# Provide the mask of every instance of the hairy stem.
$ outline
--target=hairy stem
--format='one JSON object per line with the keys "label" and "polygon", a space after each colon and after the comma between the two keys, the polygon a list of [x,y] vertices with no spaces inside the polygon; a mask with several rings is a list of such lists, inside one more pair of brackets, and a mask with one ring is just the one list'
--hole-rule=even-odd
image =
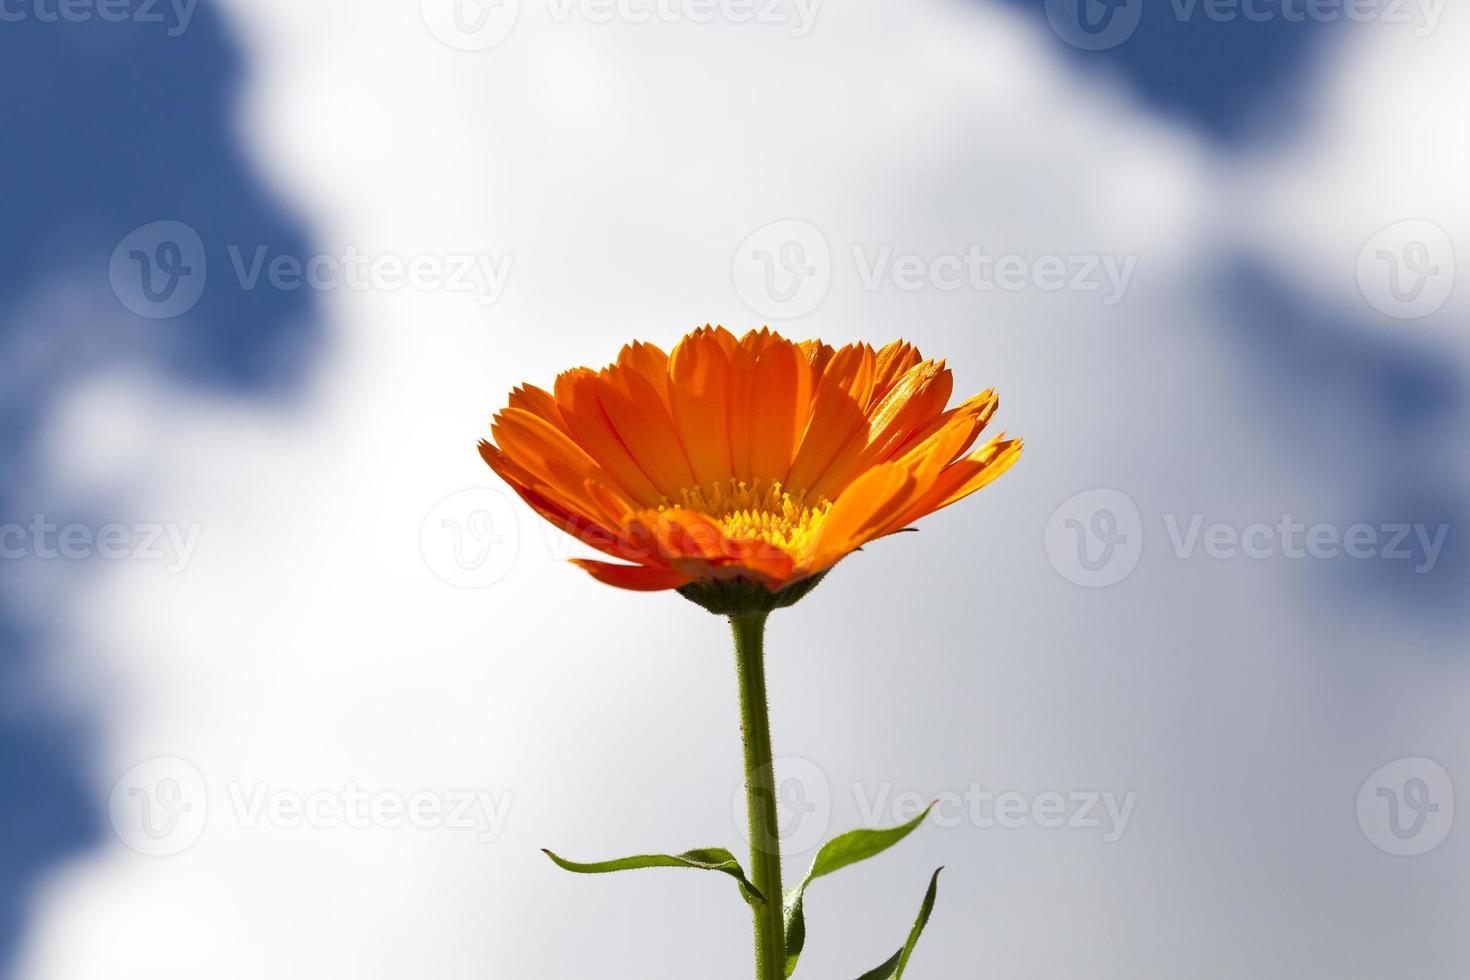
{"label": "hairy stem", "polygon": [[766,612],[730,616],[738,669],[752,881],[767,901],[753,904],[756,957],[756,980],[783,980],[785,954],[780,845],[763,646]]}

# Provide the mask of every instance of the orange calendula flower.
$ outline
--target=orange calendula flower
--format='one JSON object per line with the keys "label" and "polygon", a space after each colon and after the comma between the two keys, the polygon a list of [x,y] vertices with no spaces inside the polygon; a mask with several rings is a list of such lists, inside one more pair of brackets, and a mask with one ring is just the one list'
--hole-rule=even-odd
{"label": "orange calendula flower", "polygon": [[702,327],[681,339],[670,354],[649,343],[625,345],[616,363],[598,371],[580,367],[559,375],[551,392],[529,385],[516,388],[492,422],[492,442],[479,444],[483,458],[536,512],[616,561],[574,560],[604,583],[635,590],[679,589],[698,602],[729,605],[732,591],[773,597],[766,609],[796,601],[829,567],[870,540],[893,533],[983,487],[1009,468],[1021,454],[1021,441],[998,436],[973,448],[999,403],[992,390],[950,407],[952,376],[942,361],[925,360],[913,345],[897,340],[877,351],[865,343],[834,348],[817,340],[793,342],[765,328],[738,339],[722,327]]}

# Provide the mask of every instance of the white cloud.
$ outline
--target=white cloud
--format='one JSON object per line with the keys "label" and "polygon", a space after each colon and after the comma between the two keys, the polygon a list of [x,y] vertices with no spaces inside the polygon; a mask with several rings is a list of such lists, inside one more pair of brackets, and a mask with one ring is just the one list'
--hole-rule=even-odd
{"label": "white cloud", "polygon": [[[1406,220],[1428,220],[1442,227],[1457,248],[1460,275],[1446,315],[1464,314],[1470,293],[1464,269],[1470,249],[1470,193],[1463,178],[1470,166],[1470,142],[1456,96],[1470,88],[1470,67],[1460,55],[1470,37],[1470,20],[1449,16],[1426,38],[1383,24],[1348,35],[1322,68],[1304,124],[1263,147],[1243,170],[1245,192],[1257,196],[1258,205],[1238,212],[1242,236],[1275,260],[1279,269],[1329,301],[1374,316],[1352,285],[1359,251],[1382,228]],[[1464,344],[1463,330],[1443,339],[1452,344]]]}

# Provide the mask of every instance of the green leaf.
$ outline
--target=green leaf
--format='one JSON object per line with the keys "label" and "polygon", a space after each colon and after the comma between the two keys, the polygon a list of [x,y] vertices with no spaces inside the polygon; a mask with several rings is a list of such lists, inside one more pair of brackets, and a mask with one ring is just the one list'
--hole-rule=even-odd
{"label": "green leaf", "polygon": [[824,844],[817,854],[805,878],[786,896],[786,949],[785,976],[790,977],[794,972],[805,942],[804,893],[808,885],[815,879],[876,855],[901,841],[923,821],[935,804],[931,803],[923,812],[905,824],[892,828],[876,830],[860,829],[843,834]]}
{"label": "green leaf", "polygon": [[565,870],[583,874],[596,874],[643,868],[689,868],[722,872],[736,879],[747,902],[764,904],[765,898],[748,880],[736,857],[725,848],[700,848],[686,851],[676,855],[639,855],[595,863],[580,863],[567,860],[547,849],[542,849],[552,861]]}
{"label": "green leaf", "polygon": [[861,976],[857,980],[901,980],[911,955],[923,930],[927,924],[936,899],[938,878],[942,867],[934,872],[916,920],[903,947],[898,950],[885,963]]}

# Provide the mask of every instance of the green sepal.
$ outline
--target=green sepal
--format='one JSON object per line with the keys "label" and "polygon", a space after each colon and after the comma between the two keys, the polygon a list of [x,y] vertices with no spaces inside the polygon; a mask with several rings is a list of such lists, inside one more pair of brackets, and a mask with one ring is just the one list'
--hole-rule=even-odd
{"label": "green sepal", "polygon": [[862,975],[858,980],[901,980],[911,955],[923,930],[927,924],[936,899],[938,878],[942,867],[934,872],[924,898],[917,918],[904,945],[884,963],[878,967]]}
{"label": "green sepal", "polygon": [[794,972],[805,941],[805,929],[803,905],[805,889],[813,880],[874,856],[896,844],[910,834],[923,821],[935,804],[931,803],[923,812],[900,826],[884,829],[857,829],[838,836],[822,846],[803,880],[785,898],[786,929],[785,976],[790,977]]}
{"label": "green sepal", "polygon": [[681,587],[677,591],[687,599],[718,615],[731,616],[773,611],[793,605],[812,591],[828,572],[824,570],[774,592],[758,582],[744,578],[700,580]]}
{"label": "green sepal", "polygon": [[659,854],[651,855],[638,855],[601,862],[582,863],[566,860],[548,849],[542,850],[552,861],[565,870],[582,874],[596,874],[644,868],[687,868],[722,872],[736,879],[748,904],[765,904],[765,898],[747,878],[738,860],[729,850],[722,848],[697,848],[674,855]]}

